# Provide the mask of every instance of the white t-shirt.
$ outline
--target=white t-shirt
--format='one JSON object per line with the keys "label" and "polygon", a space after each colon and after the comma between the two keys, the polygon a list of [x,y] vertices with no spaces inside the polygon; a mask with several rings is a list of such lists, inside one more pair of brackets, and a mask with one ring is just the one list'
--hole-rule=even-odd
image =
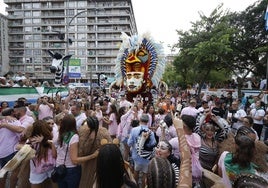
{"label": "white t-shirt", "polygon": [[[250,113],[253,119],[254,124],[258,124],[263,125],[263,119],[265,115],[265,111],[262,109],[257,109],[255,108],[251,110]],[[257,120],[253,118],[255,117],[262,117],[262,119],[261,120]]]}
{"label": "white t-shirt", "polygon": [[68,145],[68,151],[66,156],[66,160],[65,163],[64,162],[64,160],[67,148],[67,145],[64,141],[61,148],[58,142],[56,146],[57,151],[57,155],[56,166],[62,165],[62,163],[63,165],[64,163],[66,167],[74,167],[78,165],[73,164],[70,157],[70,146],[75,143],[78,143],[79,142],[79,138],[78,134],[74,134],[70,140],[70,141]]}

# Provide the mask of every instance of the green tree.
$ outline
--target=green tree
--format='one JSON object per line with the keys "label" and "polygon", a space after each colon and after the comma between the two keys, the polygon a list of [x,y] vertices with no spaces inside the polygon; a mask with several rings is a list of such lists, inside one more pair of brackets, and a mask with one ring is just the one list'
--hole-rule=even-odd
{"label": "green tree", "polygon": [[[230,46],[230,37],[234,33],[233,29],[229,27],[229,13],[222,10],[222,5],[220,5],[208,17],[200,13],[200,20],[192,24],[192,29],[186,32],[178,31],[179,39],[177,46],[180,50],[178,57],[173,64],[176,66],[176,70],[180,73],[184,79],[184,81],[189,82],[193,81],[199,83],[199,85],[202,86],[208,78],[212,70],[220,70],[226,68],[225,64],[221,62],[226,61],[226,54],[230,53],[232,50]],[[190,81],[189,77],[193,77],[195,79]],[[199,86],[199,93],[201,89]]]}

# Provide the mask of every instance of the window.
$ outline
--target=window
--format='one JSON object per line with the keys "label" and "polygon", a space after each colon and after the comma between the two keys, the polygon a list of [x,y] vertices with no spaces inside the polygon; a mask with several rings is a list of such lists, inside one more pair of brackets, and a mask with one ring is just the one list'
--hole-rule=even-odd
{"label": "window", "polygon": [[41,46],[41,42],[34,42],[33,45],[34,48],[40,48]]}
{"label": "window", "polygon": [[25,37],[24,36],[25,40],[31,40],[32,39],[32,35],[24,35]]}
{"label": "window", "polygon": [[75,13],[74,14],[74,9],[70,9],[69,11],[69,15],[74,15]]}
{"label": "window", "polygon": [[31,9],[32,7],[31,3],[24,3],[24,9]]}
{"label": "window", "polygon": [[36,24],[37,24],[41,23],[41,19],[33,19],[33,23]]}
{"label": "window", "polygon": [[26,24],[31,24],[31,19],[25,19],[24,22]]}
{"label": "window", "polygon": [[24,14],[25,17],[31,17],[31,12],[29,11],[25,11]]}
{"label": "window", "polygon": [[78,4],[77,7],[81,8],[82,6],[82,8],[86,7],[86,2],[88,1],[78,1],[77,4]]}
{"label": "window", "polygon": [[86,46],[86,42],[79,42],[77,43],[78,47],[85,47]]}
{"label": "window", "polygon": [[33,67],[31,66],[26,66],[26,71],[31,71],[32,72],[33,71]]}
{"label": "window", "polygon": [[69,1],[68,3],[68,7],[76,7],[75,1]]}
{"label": "window", "polygon": [[77,18],[77,23],[86,23],[86,19],[84,18]]}
{"label": "window", "polygon": [[33,3],[32,5],[34,9],[37,9],[41,7],[41,4],[39,3]]}
{"label": "window", "polygon": [[86,39],[86,34],[78,34],[78,40]]}
{"label": "window", "polygon": [[41,55],[41,50],[33,50],[33,55]]}
{"label": "window", "polygon": [[25,55],[30,56],[32,56],[32,50],[27,50],[29,49],[25,50]]}
{"label": "window", "polygon": [[33,35],[33,39],[36,40],[41,40],[41,35]]}
{"label": "window", "polygon": [[86,56],[86,50],[78,50],[78,55],[84,56],[85,54]]}
{"label": "window", "polygon": [[25,44],[26,49],[27,48],[32,48],[33,47],[33,43],[27,42]]}
{"label": "window", "polygon": [[77,26],[77,31],[85,31],[85,26]]}
{"label": "window", "polygon": [[39,11],[33,11],[33,17],[37,17],[41,16],[41,12]]}

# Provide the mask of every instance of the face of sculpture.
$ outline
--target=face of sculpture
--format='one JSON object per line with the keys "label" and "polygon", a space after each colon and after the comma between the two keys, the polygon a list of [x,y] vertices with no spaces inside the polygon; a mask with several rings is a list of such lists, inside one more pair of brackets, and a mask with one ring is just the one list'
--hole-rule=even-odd
{"label": "face of sculpture", "polygon": [[128,72],[126,75],[127,78],[126,83],[128,91],[133,92],[139,91],[141,88],[143,84],[144,74],[143,72]]}
{"label": "face of sculpture", "polygon": [[138,51],[134,51],[129,54],[126,60],[126,84],[128,92],[130,92],[131,93],[140,91],[144,83],[146,83],[146,77],[148,65],[148,58],[149,56],[147,50],[143,49],[139,49]]}
{"label": "face of sculpture", "polygon": [[52,66],[50,68],[51,73],[56,73],[56,71],[58,71],[63,68],[61,67],[63,63],[62,59],[56,60],[58,59],[53,59],[52,62]]}

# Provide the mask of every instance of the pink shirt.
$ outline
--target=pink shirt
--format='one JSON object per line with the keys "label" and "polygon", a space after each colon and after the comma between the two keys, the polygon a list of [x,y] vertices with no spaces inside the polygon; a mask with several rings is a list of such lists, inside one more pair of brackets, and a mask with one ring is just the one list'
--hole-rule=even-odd
{"label": "pink shirt", "polygon": [[34,123],[35,120],[30,116],[26,115],[22,116],[19,120],[24,128],[26,128],[30,126]]}
{"label": "pink shirt", "polygon": [[[38,119],[41,120],[44,118],[50,116],[48,117],[53,117],[53,108],[50,108],[49,105],[44,104],[40,104],[39,108],[38,109]],[[54,108],[54,104],[50,104],[53,105]]]}
{"label": "pink shirt", "polygon": [[114,113],[110,114],[109,119],[110,123],[111,122],[108,126],[108,130],[110,134],[111,135],[116,135],[117,133],[118,126],[115,114]]}
{"label": "pink shirt", "polygon": [[131,123],[134,118],[133,111],[131,110],[129,110],[126,114],[122,115],[120,119],[121,120],[119,125],[118,126],[118,130],[119,130],[117,134],[117,137],[121,138],[121,140],[125,140],[124,139],[129,137],[129,134],[132,128],[131,125]]}
{"label": "pink shirt", "polygon": [[[15,146],[17,145],[20,138],[20,133],[16,133],[6,128],[1,128],[0,131],[0,158],[3,158],[15,152],[16,151]],[[16,120],[14,121],[8,122],[8,124],[15,126],[22,126],[20,122],[21,121]]]}
{"label": "pink shirt", "polygon": [[99,111],[95,111],[95,115],[97,118],[99,122],[99,127],[102,127],[103,125],[103,115],[101,110],[97,110]]}
{"label": "pink shirt", "polygon": [[[168,127],[167,131],[165,131],[165,137],[168,142],[169,140],[175,137],[177,137],[177,133],[175,128],[172,124],[172,126]],[[157,136],[161,137],[162,133],[161,127],[158,127],[156,133]]]}

